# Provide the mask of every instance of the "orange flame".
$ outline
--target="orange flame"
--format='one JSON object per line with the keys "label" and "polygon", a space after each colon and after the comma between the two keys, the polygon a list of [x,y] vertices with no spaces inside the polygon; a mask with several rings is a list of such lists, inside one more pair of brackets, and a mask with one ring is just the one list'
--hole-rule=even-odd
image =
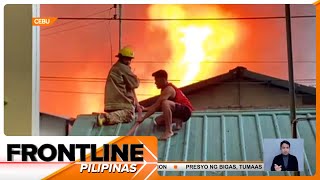
{"label": "orange flame", "polygon": [[[166,68],[169,74],[169,79],[179,80],[179,82],[175,84],[179,87],[194,83],[199,80],[207,79],[213,76],[216,67],[214,63],[206,63],[209,62],[213,62],[220,58],[226,50],[232,46],[236,38],[237,30],[237,25],[233,22],[220,21],[194,20],[171,20],[167,21],[153,21],[151,24],[151,28],[159,27],[165,30],[169,38],[171,49],[170,65]],[[210,6],[189,5],[190,9],[186,9],[188,5],[151,5],[148,10],[149,18],[180,19],[188,18],[189,19],[199,17],[203,18],[212,17],[222,17],[226,14],[214,6]]]}

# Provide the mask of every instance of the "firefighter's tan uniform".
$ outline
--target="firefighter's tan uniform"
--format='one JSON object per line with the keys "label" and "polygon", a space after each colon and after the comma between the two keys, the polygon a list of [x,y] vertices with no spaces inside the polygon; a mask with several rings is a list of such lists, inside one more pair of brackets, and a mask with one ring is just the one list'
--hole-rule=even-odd
{"label": "firefighter's tan uniform", "polygon": [[[104,105],[105,103],[104,111],[107,113],[102,115],[102,114],[98,115],[98,125],[110,125],[120,123],[125,123],[130,122],[134,119],[135,105],[136,104],[135,100],[134,89],[139,88],[139,81],[136,75],[132,72],[131,67],[118,61],[118,62],[114,64],[109,73],[106,84],[105,88],[105,92]],[[131,49],[127,47],[120,50],[119,55],[132,58],[134,57],[133,53]]]}

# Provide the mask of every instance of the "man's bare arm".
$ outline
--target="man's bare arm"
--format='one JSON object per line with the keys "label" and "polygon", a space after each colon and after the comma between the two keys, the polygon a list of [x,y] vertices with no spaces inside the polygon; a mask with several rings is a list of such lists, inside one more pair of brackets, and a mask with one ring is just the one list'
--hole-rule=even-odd
{"label": "man's bare arm", "polygon": [[138,121],[142,121],[141,122],[143,121],[149,117],[156,112],[156,110],[160,108],[161,107],[161,103],[165,100],[167,100],[173,95],[174,91],[175,90],[171,87],[166,87],[168,88],[164,89],[160,96],[157,100],[156,103],[155,103],[151,106],[147,108],[147,112],[146,113],[142,118],[142,119]]}

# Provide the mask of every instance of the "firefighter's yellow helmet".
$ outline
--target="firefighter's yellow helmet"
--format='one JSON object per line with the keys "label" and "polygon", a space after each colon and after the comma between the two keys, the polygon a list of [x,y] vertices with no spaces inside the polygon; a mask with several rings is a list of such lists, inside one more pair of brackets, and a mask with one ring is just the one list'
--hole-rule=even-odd
{"label": "firefighter's yellow helmet", "polygon": [[120,50],[117,56],[115,57],[120,57],[121,56],[125,57],[134,58],[134,54],[132,49],[129,47],[125,47],[121,49]]}

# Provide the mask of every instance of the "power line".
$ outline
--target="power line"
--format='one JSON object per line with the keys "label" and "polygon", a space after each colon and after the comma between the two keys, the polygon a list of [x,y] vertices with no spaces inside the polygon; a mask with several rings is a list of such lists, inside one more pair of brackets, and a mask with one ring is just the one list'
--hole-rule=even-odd
{"label": "power line", "polygon": [[95,92],[87,92],[73,91],[66,91],[52,90],[39,90],[42,92],[46,92],[61,93],[65,93],[80,94],[87,94],[98,95],[102,95],[105,93]]}
{"label": "power line", "polygon": [[[59,31],[58,31],[51,33],[46,34],[42,34],[43,37],[44,35],[44,37],[56,34],[63,32],[64,32],[77,29],[83,27],[84,27],[98,23],[100,22],[96,22],[94,23],[88,23],[88,24],[75,27]],[[111,38],[111,33],[109,29],[110,29],[110,22],[112,21],[108,21],[107,27],[107,31],[109,35],[110,51],[111,51],[110,55],[112,60],[112,48],[113,50]],[[98,12],[92,14],[87,16],[88,17],[99,14],[105,12],[109,12],[109,17],[111,12],[111,11],[114,7],[115,9],[115,4],[114,6],[106,10],[105,10]],[[74,20],[69,22],[68,22],[60,24],[60,25],[55,26],[44,29],[42,30],[45,30],[60,26],[72,23],[72,22],[76,22]],[[114,18],[116,18],[116,15],[114,15]],[[112,61],[111,59],[111,63],[112,65]]]}
{"label": "power line", "polygon": [[[89,92],[75,91],[71,91],[55,90],[46,90],[44,89],[39,91],[43,92],[47,92],[56,93],[60,93],[75,94],[84,94],[99,95],[104,95],[104,92]],[[138,94],[136,95],[145,96],[152,96],[155,94]]]}
{"label": "power line", "polygon": [[[286,61],[269,61],[266,60],[262,61],[201,61],[200,63],[204,64],[208,64],[225,63],[250,63],[254,64],[269,63],[289,63]],[[106,63],[106,61],[69,61],[61,60],[55,61],[41,60],[41,63]],[[178,63],[174,61],[158,61],[154,60],[156,61],[134,61],[131,63],[142,63],[159,64],[163,64]],[[316,63],[316,61],[300,60],[302,61],[294,61],[294,63]]]}
{"label": "power line", "polygon": [[[279,16],[273,16],[275,17],[270,16],[268,17],[245,17],[221,18],[179,18],[175,19],[165,18],[156,18],[152,19],[142,18],[129,18],[123,19],[121,20],[128,21],[204,21],[221,20],[251,20],[268,19],[285,19],[285,17]],[[303,16],[291,16],[291,18],[314,18],[317,16],[313,15],[307,15]]]}
{"label": "power line", "polygon": [[[70,94],[81,94],[86,95],[84,94],[93,95],[104,95],[104,92],[87,92],[75,91],[71,91],[55,90],[40,90],[41,92],[54,93]],[[153,94],[136,94],[139,96],[156,96]],[[309,95],[299,94],[299,96],[307,96]],[[284,94],[283,96],[288,96]]]}
{"label": "power line", "polygon": [[[106,78],[95,77],[93,78],[88,78],[70,77],[64,77],[46,76],[41,76],[40,78],[41,80],[50,81],[71,81],[88,82],[105,82],[106,80]],[[302,79],[295,79],[295,81],[305,82],[310,81],[316,81],[316,79],[309,78],[306,78]],[[154,80],[152,79],[139,79],[141,83],[154,83]],[[176,82],[180,82],[184,80],[174,79],[170,79],[167,81]],[[204,80],[187,80],[187,82],[197,82],[202,81]],[[246,82],[249,83],[266,83],[264,82],[258,81],[256,82]],[[282,80],[271,80],[271,82],[278,81],[284,81]]]}
{"label": "power line", "polygon": [[[113,57],[112,59],[113,49],[111,37],[111,35],[110,28],[111,30],[110,22],[112,21],[108,21],[107,28],[109,42],[110,48],[110,58],[111,64],[110,64],[112,67],[112,61]],[[109,17],[110,15],[110,10],[109,12]],[[115,14],[114,17],[116,16]]]}
{"label": "power line", "polygon": [[[106,80],[106,78],[104,77],[83,77],[85,78],[78,77],[62,76],[58,77],[60,76],[40,76],[40,78],[54,79],[58,78],[63,79],[80,79],[85,80],[83,79],[96,80]],[[317,79],[306,78],[304,79],[295,79],[298,80],[315,80]],[[145,80],[153,81],[153,79],[138,79],[141,81],[147,81]],[[171,81],[180,81],[182,80],[168,79]],[[282,81],[280,80],[271,80],[274,81]],[[193,80],[196,81],[200,81],[198,80]]]}
{"label": "power line", "polygon": [[[105,83],[106,81],[106,79],[94,80],[90,80],[74,79],[42,79],[40,80],[47,81],[64,82],[79,82],[92,83],[90,82],[95,83]],[[154,84],[154,80],[140,80],[140,84]],[[199,81],[196,80],[190,80],[186,82],[193,82],[195,83]],[[181,80],[169,80],[173,82],[179,82],[183,80]]]}
{"label": "power line", "polygon": [[[274,64],[289,63],[286,61],[201,61],[200,64],[228,64],[239,63],[258,64]],[[74,63],[79,64],[83,63],[88,64],[95,64],[106,63],[106,61],[41,61],[41,63],[55,63],[53,64],[62,63]],[[174,64],[178,62],[170,61],[133,61],[132,64]],[[314,64],[317,62],[315,61],[295,61],[292,63],[310,63]]]}
{"label": "power line", "polygon": [[[42,29],[41,30],[41,31],[45,31],[50,29],[62,26],[76,22],[77,21],[73,20],[68,22],[67,22],[53,26]],[[100,14],[104,12],[108,12],[108,10],[110,14],[110,11],[115,7],[112,7],[106,10],[101,11],[91,14],[90,14],[85,17],[90,17],[95,15]]]}
{"label": "power line", "polygon": [[[125,21],[204,21],[223,20],[251,20],[270,19],[285,19],[285,17],[283,16],[268,16],[264,17],[240,17],[220,18],[115,18],[117,19],[109,18],[89,18],[83,17],[85,18],[69,17],[60,17],[57,19],[62,20],[115,20],[120,21],[118,20]],[[316,16],[314,15],[306,15],[302,16],[291,16],[291,18],[316,18]]]}
{"label": "power line", "polygon": [[47,37],[51,35],[54,35],[59,33],[73,30],[78,29],[83,27],[87,27],[87,26],[103,22],[105,21],[99,21],[97,22],[92,22],[84,25],[78,26],[71,28],[59,31],[53,32],[54,33],[41,34],[42,37]]}
{"label": "power line", "polygon": [[[58,82],[66,82],[75,83],[73,82],[82,83],[101,83],[105,84],[106,82],[107,81],[99,80],[95,81],[85,80],[70,80],[54,79],[56,80],[41,79],[41,81]],[[313,84],[317,82],[315,80],[305,81],[295,80],[296,83],[301,84],[308,84],[312,83]],[[248,83],[240,82],[243,84],[250,84],[257,85],[265,84],[268,82],[246,82]],[[154,84],[154,81],[141,81],[140,84]],[[189,84],[192,84],[200,82],[201,81],[197,81],[187,80],[184,82],[189,82]],[[228,83],[224,82],[224,83],[229,84],[238,84],[236,83]],[[168,81],[171,82],[181,82],[179,81]]]}
{"label": "power line", "polygon": [[[90,25],[96,24],[101,22],[105,22],[103,21],[100,21],[96,22],[90,23],[83,25],[77,26],[72,28],[66,29],[60,31],[56,31],[51,33],[43,34],[40,35],[44,37],[45,37],[56,34],[63,32],[69,31],[77,29],[84,27],[86,27]],[[107,11],[109,12],[109,16],[110,16],[111,10],[115,7],[111,7],[113,8],[110,8],[106,10],[95,13],[91,15],[90,16],[104,12],[108,12]],[[64,24],[66,24],[65,22]],[[110,21],[109,22],[110,24]]]}
{"label": "power line", "polygon": [[[90,78],[86,77],[79,77],[63,76],[40,76],[40,78],[55,79],[55,78],[66,79],[84,79],[99,80],[103,79],[104,80],[107,78],[105,77],[88,77]],[[308,78],[305,78],[301,79],[295,79],[298,80],[315,80],[317,79]],[[146,79],[142,78],[138,80],[142,81],[149,80],[153,81],[153,79]],[[171,79],[171,81],[179,81],[181,80],[177,80]],[[282,81],[280,80],[271,80],[274,81]]]}
{"label": "power line", "polygon": [[[72,94],[81,94],[98,95],[104,95],[104,92],[90,92],[74,91],[56,90],[54,90],[42,89],[41,92],[55,93]],[[251,84],[256,85],[261,84],[259,85],[264,85],[268,84],[268,81],[255,81],[257,82],[252,81],[250,82],[241,82],[241,84]],[[154,96],[154,94],[147,94],[139,93],[136,95],[143,96]],[[225,84],[234,84],[238,85],[240,83],[238,82],[222,82]],[[313,82],[311,83],[313,84],[309,84],[306,86],[314,87],[317,85]],[[300,79],[302,81],[306,81],[306,83],[310,80],[316,80],[314,79]],[[141,79],[141,81],[152,81],[154,80]],[[168,80],[172,82],[175,81],[181,81],[179,80]],[[271,80],[274,81],[284,81],[282,80]],[[297,79],[294,81],[299,81],[299,79]],[[201,80],[196,80],[199,81]],[[96,77],[95,79],[97,79]]]}

